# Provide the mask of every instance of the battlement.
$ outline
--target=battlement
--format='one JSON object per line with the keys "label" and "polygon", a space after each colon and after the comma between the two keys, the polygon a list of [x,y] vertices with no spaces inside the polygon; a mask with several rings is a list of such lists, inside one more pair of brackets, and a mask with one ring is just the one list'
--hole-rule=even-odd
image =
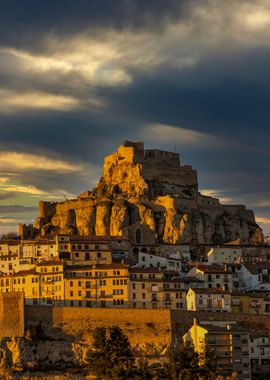
{"label": "battlement", "polygon": [[151,165],[154,166],[160,166],[180,168],[180,158],[178,153],[176,153],[160,150],[155,149],[151,149],[149,150],[145,150],[145,154],[144,156],[146,161],[149,160],[151,161]]}
{"label": "battlement", "polygon": [[127,140],[116,150],[118,151],[109,156],[105,157],[105,167],[116,161],[125,161],[131,163],[138,163],[148,167],[159,168],[159,167],[168,168],[180,168],[180,158],[178,153],[155,149],[144,150],[144,145],[143,141],[133,142]]}

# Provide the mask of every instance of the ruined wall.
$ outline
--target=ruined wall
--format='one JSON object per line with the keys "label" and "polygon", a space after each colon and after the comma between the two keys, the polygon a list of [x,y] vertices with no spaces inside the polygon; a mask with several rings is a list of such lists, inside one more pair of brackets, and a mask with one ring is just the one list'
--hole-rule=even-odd
{"label": "ruined wall", "polygon": [[17,336],[18,337],[22,337],[24,334],[24,300],[23,293],[0,293],[0,338]]}

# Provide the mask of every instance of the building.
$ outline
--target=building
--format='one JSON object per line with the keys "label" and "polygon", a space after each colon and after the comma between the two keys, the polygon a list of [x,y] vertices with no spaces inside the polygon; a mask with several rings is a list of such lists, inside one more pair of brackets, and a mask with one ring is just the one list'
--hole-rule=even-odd
{"label": "building", "polygon": [[128,307],[129,300],[128,293],[128,281],[129,277],[128,272],[128,267],[124,264],[118,263],[120,264],[99,264],[88,266],[66,266],[65,271],[65,306],[100,307]]}
{"label": "building", "polygon": [[231,295],[231,305],[232,313],[236,313],[236,314],[240,313],[258,315],[263,315],[265,312],[265,304],[264,300],[265,298],[265,294],[259,293],[248,293],[236,292],[232,292]]}
{"label": "building", "polygon": [[130,283],[129,287],[130,297],[130,307],[137,308],[145,308],[149,309],[156,308],[186,309],[186,292],[183,286],[183,282],[176,271],[170,271],[159,268],[130,268]]}
{"label": "building", "polygon": [[169,270],[173,270],[179,272],[181,272],[181,259],[177,257],[174,257],[170,255],[166,257],[161,256],[153,254],[154,253],[147,253],[140,251],[138,253],[138,261],[136,265],[136,267],[144,268],[151,267],[161,268]]}
{"label": "building", "polygon": [[187,276],[191,277],[195,277],[203,281],[205,288],[218,288],[226,290],[232,290],[232,272],[225,266],[217,264],[206,265],[197,263],[188,271]]}
{"label": "building", "polygon": [[64,305],[64,288],[63,267],[63,263],[60,261],[47,261],[37,264],[34,268],[12,274],[5,274],[0,277],[0,292],[24,292],[25,304],[30,305]]}
{"label": "building", "polygon": [[200,311],[221,312],[231,312],[231,305],[230,292],[220,289],[208,288],[210,289],[195,289],[191,288],[187,291],[186,300],[187,306],[187,310],[192,311]]}
{"label": "building", "polygon": [[130,248],[128,240],[126,238],[120,237],[93,236],[89,237],[58,235],[56,236],[59,258],[64,260],[69,265],[82,265],[105,264],[109,264],[115,261],[128,260],[129,256]]}
{"label": "building", "polygon": [[195,350],[203,354],[206,346],[208,346],[210,350],[214,350],[216,354],[218,367],[223,370],[222,374],[227,375],[237,371],[237,380],[251,380],[251,375],[249,349],[249,334],[247,330],[233,322],[231,323],[219,321],[202,321],[198,323],[195,318],[193,325],[183,337],[183,340],[193,343]]}
{"label": "building", "polygon": [[251,367],[252,373],[257,374],[263,373],[270,375],[270,343],[269,336],[267,331],[252,331],[250,334],[250,351]]}
{"label": "building", "polygon": [[248,261],[243,263],[242,267],[242,271],[243,285],[242,290],[248,291],[253,290],[270,290],[270,261],[252,262]]}
{"label": "building", "polygon": [[222,246],[224,247],[215,247],[211,248],[207,254],[207,259],[209,264],[220,264],[233,263],[237,261],[240,258],[241,254],[241,248],[233,247],[226,247]]}

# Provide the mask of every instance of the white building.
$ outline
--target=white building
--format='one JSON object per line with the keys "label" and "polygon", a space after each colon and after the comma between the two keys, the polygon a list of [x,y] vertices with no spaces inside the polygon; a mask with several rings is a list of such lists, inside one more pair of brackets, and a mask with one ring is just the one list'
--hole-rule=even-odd
{"label": "white building", "polygon": [[233,286],[232,285],[232,272],[228,270],[226,266],[216,264],[208,265],[202,264],[198,264],[191,268],[187,274],[188,277],[195,277],[203,281],[205,288],[218,288],[226,290],[232,290]]}
{"label": "white building", "polygon": [[190,288],[187,293],[186,300],[187,306],[187,310],[192,311],[200,311],[221,312],[231,312],[231,300],[229,291],[221,290],[223,289],[196,289]]}
{"label": "white building", "polygon": [[176,256],[178,255],[173,255],[173,254],[167,257],[163,257],[158,255],[147,253],[142,252],[138,252],[138,262],[135,266],[135,267],[142,268],[148,268],[150,267],[167,269],[168,270],[173,270],[179,272],[181,272],[181,259]]}
{"label": "white building", "polygon": [[244,262],[242,265],[242,278],[243,282],[242,286],[242,290],[248,291],[253,290],[270,290],[270,262],[267,261],[263,262],[255,262],[257,263],[249,262]]}
{"label": "white building", "polygon": [[240,258],[241,254],[241,248],[223,247],[215,247],[210,249],[210,250],[207,254],[208,263],[211,264],[220,264],[233,263],[235,262]]}
{"label": "white building", "polygon": [[250,355],[252,371],[253,373],[268,372],[270,378],[270,341],[267,332],[260,331],[250,332]]}

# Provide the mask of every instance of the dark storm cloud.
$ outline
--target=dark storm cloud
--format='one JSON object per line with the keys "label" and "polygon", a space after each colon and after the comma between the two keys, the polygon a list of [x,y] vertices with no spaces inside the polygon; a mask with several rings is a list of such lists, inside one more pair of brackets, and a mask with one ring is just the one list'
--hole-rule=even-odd
{"label": "dark storm cloud", "polygon": [[186,5],[184,0],[180,2],[172,0],[150,0],[146,1],[142,0],[90,0],[82,0],[78,1],[72,0],[48,0],[44,1],[26,0],[22,2],[17,0],[11,0],[0,3],[0,26],[2,32],[0,38],[3,44],[10,44],[20,47],[25,45],[30,49],[33,47],[28,43],[36,41],[35,47],[38,47],[38,39],[43,37],[44,34],[53,33],[64,35],[76,34],[82,30],[95,27],[113,27],[119,29],[128,27],[136,29],[141,27],[154,30],[162,27],[164,22],[172,21],[178,18],[184,11]]}
{"label": "dark storm cloud", "polygon": [[[17,194],[14,192],[6,192],[4,193],[0,193],[0,201],[3,200],[1,201],[9,199],[16,197]],[[0,205],[0,209],[1,211],[1,207]]]}
{"label": "dark storm cloud", "polygon": [[0,206],[0,213],[6,214],[15,213],[25,213],[37,211],[37,207],[32,207],[20,205],[9,205],[5,206]]}

